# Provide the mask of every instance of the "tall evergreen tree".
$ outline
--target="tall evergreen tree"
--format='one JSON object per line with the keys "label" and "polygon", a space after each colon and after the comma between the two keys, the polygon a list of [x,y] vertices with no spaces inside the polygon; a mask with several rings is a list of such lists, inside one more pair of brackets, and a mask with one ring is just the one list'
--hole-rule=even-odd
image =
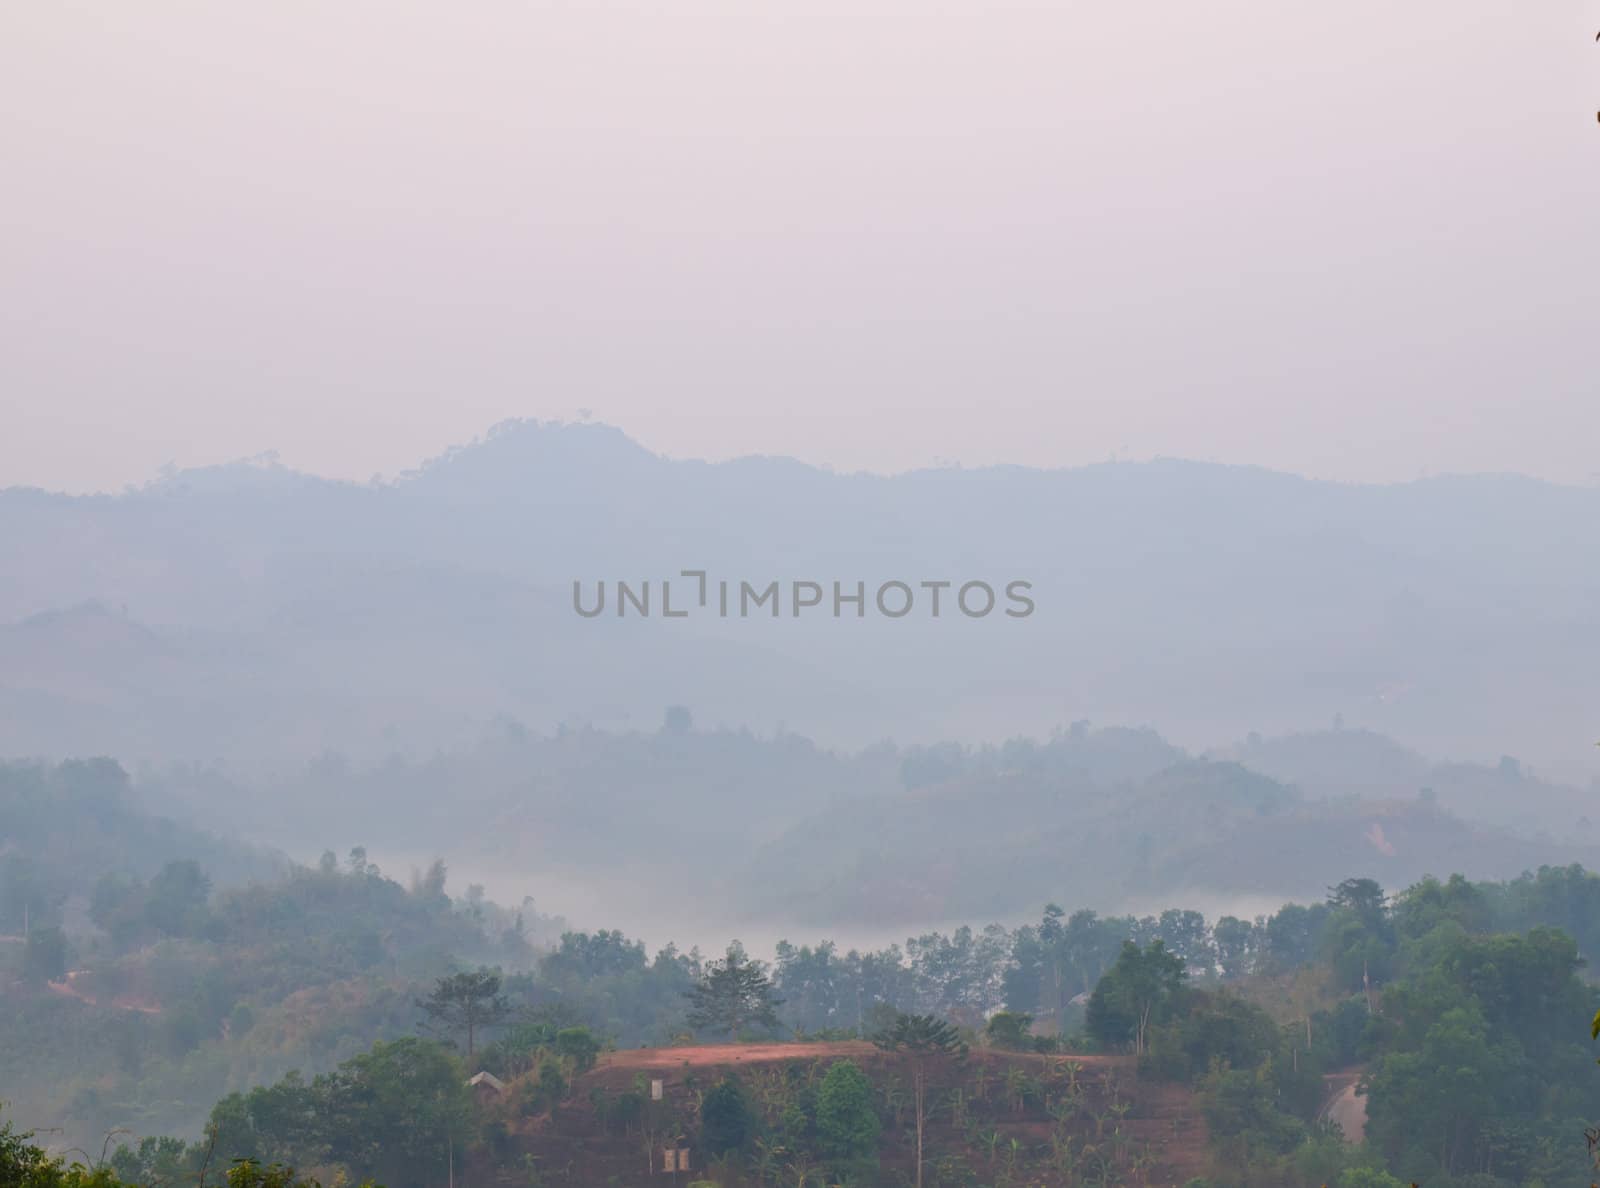
{"label": "tall evergreen tree", "polygon": [[765,963],[749,958],[740,944],[736,941],[729,946],[724,959],[709,963],[701,980],[685,993],[690,1002],[688,1021],[692,1028],[726,1033],[735,1037],[746,1027],[755,1026],[770,1030],[778,1026],[776,1008],[783,1000],[775,995]]}
{"label": "tall evergreen tree", "polygon": [[428,997],[417,1000],[417,1005],[427,1014],[429,1026],[442,1031],[464,1031],[466,1036],[466,1055],[469,1063],[474,1052],[477,1033],[484,1028],[504,1022],[510,1012],[510,1006],[505,997],[500,994],[501,978],[498,972],[482,968],[438,979],[435,989]]}

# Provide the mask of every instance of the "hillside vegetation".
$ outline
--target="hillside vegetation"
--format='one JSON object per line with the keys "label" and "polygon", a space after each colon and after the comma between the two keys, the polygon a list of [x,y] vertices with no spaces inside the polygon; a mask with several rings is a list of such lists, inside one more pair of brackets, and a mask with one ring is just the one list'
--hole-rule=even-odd
{"label": "hillside vegetation", "polygon": [[[1585,1173],[1584,1128],[1600,1115],[1600,1087],[1586,1035],[1600,998],[1584,977],[1585,957],[1600,953],[1600,877],[1577,867],[1546,867],[1504,882],[1423,879],[1390,896],[1370,878],[1343,878],[1322,898],[1249,919],[1174,908],[1150,916],[1116,916],[1048,905],[1033,924],[929,930],[878,950],[781,942],[769,962],[734,942],[719,956],[646,945],[615,930],[577,931],[543,915],[499,907],[475,888],[452,898],[442,862],[400,884],[358,851],[226,886],[208,865],[235,852],[200,834],[174,834],[133,806],[115,765],[14,768],[4,809],[22,819],[89,812],[130,826],[104,836],[103,867],[51,865],[47,895],[22,878],[14,850],[5,887],[24,894],[28,933],[0,945],[0,1074],[20,1125],[55,1128],[53,1143],[87,1152],[109,1139],[118,1176],[146,1185],[182,1183],[216,1154],[425,1188],[456,1160],[482,1184],[647,1182],[645,1148],[682,1141],[714,1183],[901,1183],[923,1168],[925,1184],[1158,1183],[1177,1173],[1215,1185],[1385,1184],[1384,1173],[1445,1188],[1575,1183]],[[118,854],[117,837],[164,838],[195,856]],[[1282,786],[1256,776],[1257,805],[1270,811]],[[503,1092],[467,1089],[478,1071],[499,1077]],[[1329,1129],[1332,1116],[1360,1119],[1359,1135]]]}

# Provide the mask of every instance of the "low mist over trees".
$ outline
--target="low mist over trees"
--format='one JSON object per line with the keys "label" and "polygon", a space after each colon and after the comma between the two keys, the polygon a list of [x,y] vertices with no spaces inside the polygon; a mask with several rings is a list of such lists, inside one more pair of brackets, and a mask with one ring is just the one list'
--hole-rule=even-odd
{"label": "low mist over trees", "polygon": [[[942,1183],[960,1110],[990,1108],[984,1062],[1003,1052],[1047,1062],[1050,1091],[1009,1070],[992,1109],[1058,1111],[1060,1150],[961,1139],[961,1158],[990,1169],[1079,1156],[1074,1059],[1107,1060],[1188,1093],[1211,1138],[1201,1157],[1278,1185],[1364,1184],[1382,1167],[1419,1182],[1487,1188],[1581,1175],[1583,1128],[1600,1113],[1600,1076],[1586,1038],[1600,999],[1583,977],[1585,954],[1600,952],[1600,877],[1577,867],[1544,868],[1505,883],[1425,879],[1392,894],[1364,876],[1335,881],[1322,899],[1247,920],[1175,908],[1138,918],[1046,905],[1035,924],[932,931],[875,951],[783,942],[770,966],[735,944],[714,961],[669,945],[654,952],[618,931],[578,932],[501,908],[477,892],[452,900],[442,864],[401,887],[358,850],[245,888],[219,886],[200,859],[173,858],[150,875],[111,880],[90,869],[65,876],[64,895],[95,910],[31,927],[27,942],[0,949],[8,1012],[0,1021],[5,1080],[28,1124],[66,1125],[82,1147],[119,1125],[137,1129],[108,1166],[130,1183],[197,1171],[212,1149],[268,1165],[335,1166],[400,1187],[435,1183],[453,1158],[490,1166],[518,1143],[490,1124],[466,1082],[479,1069],[502,1079],[508,1108],[554,1120],[583,1103],[619,1134],[658,1134],[647,1093],[605,1079],[609,1048],[731,1037],[817,1037],[861,1045],[819,1069],[813,1089],[780,1110],[741,1080],[712,1081],[685,1120],[717,1157],[752,1169],[777,1148],[865,1176],[883,1149],[903,1149],[907,1178]],[[1359,1086],[1366,1141],[1346,1144],[1321,1127],[1328,1073]],[[1112,1163],[1131,1170],[1136,1151],[1128,1147]]]}
{"label": "low mist over trees", "polygon": [[[1449,1188],[1564,1181],[1583,1167],[1576,1137],[1600,1115],[1600,1078],[1587,1035],[1600,1006],[1585,963],[1600,954],[1600,877],[1577,865],[1547,865],[1504,881],[1423,878],[1397,887],[1360,872],[1328,880],[1316,899],[1257,914],[1210,915],[1181,903],[1146,914],[1117,914],[1045,899],[1031,922],[914,930],[902,943],[846,947],[819,933],[774,945],[770,962],[734,942],[716,959],[669,942],[654,948],[618,929],[577,930],[531,906],[502,907],[477,886],[456,894],[444,863],[431,862],[403,882],[383,872],[362,846],[303,866],[164,821],[138,806],[139,791],[114,764],[0,767],[0,817],[22,842],[0,851],[6,907],[19,930],[0,941],[0,1071],[15,1118],[87,1151],[119,1126],[134,1131],[116,1158],[128,1183],[179,1166],[196,1175],[210,1125],[229,1154],[270,1163],[339,1167],[395,1185],[433,1183],[457,1152],[480,1165],[510,1158],[521,1140],[486,1123],[491,1103],[547,1120],[581,1108],[621,1140],[691,1126],[743,1167],[782,1151],[861,1178],[887,1150],[910,1179],[939,1184],[962,1109],[989,1109],[988,1059],[1042,1059],[1056,1088],[1033,1087],[1013,1068],[994,1106],[1060,1127],[1054,1159],[1080,1158],[1070,1061],[1094,1058],[1097,1078],[1125,1068],[1183,1094],[1211,1138],[1197,1158],[1252,1169],[1262,1184],[1356,1183],[1374,1168]],[[1147,796],[1196,833],[1202,820],[1226,817],[1234,830],[1306,813],[1300,794],[1235,764],[1184,759],[1163,768],[1157,739],[1084,729],[1048,744],[941,753],[946,779],[978,778],[1041,810],[1070,755],[1124,771],[1120,803],[1139,820]],[[700,1084],[693,1114],[652,1116],[648,1094],[607,1062],[640,1045],[755,1039],[858,1045],[820,1051],[814,1084],[780,1110],[766,1082]],[[988,1176],[1047,1156],[971,1131],[959,1154]],[[1341,1143],[1321,1123],[1332,1083],[1360,1089],[1340,1107],[1364,1119],[1364,1142]],[[905,784],[887,796],[900,830],[872,835],[910,848],[929,826],[898,811]],[[917,803],[926,811],[958,784],[924,784],[928,769],[912,764]],[[55,861],[75,834],[94,862]],[[823,764],[885,763],[889,752],[848,760],[802,751]],[[465,1088],[474,1073],[492,1073],[507,1089]],[[940,825],[982,836],[977,813]],[[691,731],[673,745],[707,744]]]}
{"label": "low mist over trees", "polygon": [[[593,904],[600,924],[660,899],[653,866],[663,852],[720,856],[672,889],[677,916],[728,920],[728,930],[818,929],[847,917],[877,931],[921,928],[936,902],[946,917],[1016,920],[1052,901],[1111,907],[1130,901],[1205,895],[1222,901],[1311,900],[1345,877],[1411,882],[1431,871],[1468,868],[1481,877],[1512,878],[1522,870],[1581,861],[1592,849],[1586,792],[1541,780],[1525,766],[1400,763],[1360,731],[1349,730],[1243,746],[1234,759],[1185,753],[1153,731],[1073,725],[1045,737],[979,747],[878,745],[853,753],[828,751],[796,735],[656,728],[640,731],[509,732],[414,763],[398,757],[371,767],[329,757],[271,780],[271,800],[253,801],[247,773],[151,772],[127,793],[186,819],[229,818],[233,828],[283,830],[283,819],[319,820],[330,833],[362,838],[375,852],[459,854],[458,865],[508,878],[523,870]],[[1304,786],[1301,762],[1337,753],[1371,798]],[[1084,970],[1052,967],[1046,972],[1062,991],[1085,993]],[[297,853],[314,853],[326,843],[320,834],[295,843]],[[1252,766],[1258,753],[1285,777],[1269,776]],[[606,861],[591,858],[596,838],[603,839]],[[271,805],[256,820],[246,804]],[[1183,945],[1172,926],[1168,947]]]}

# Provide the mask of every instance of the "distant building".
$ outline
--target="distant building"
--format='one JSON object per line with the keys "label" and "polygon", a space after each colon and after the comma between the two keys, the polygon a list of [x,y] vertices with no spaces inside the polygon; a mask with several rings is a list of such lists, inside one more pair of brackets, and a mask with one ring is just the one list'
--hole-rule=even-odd
{"label": "distant building", "polygon": [[491,1073],[486,1071],[481,1071],[467,1081],[467,1085],[472,1091],[475,1100],[481,1105],[498,1100],[505,1092],[507,1085]]}

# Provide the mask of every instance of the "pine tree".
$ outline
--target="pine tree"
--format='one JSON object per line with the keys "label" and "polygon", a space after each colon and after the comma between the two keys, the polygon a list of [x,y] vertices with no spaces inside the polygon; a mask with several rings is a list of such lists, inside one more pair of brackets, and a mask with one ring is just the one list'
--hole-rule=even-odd
{"label": "pine tree", "polygon": [[499,973],[486,969],[478,969],[438,979],[434,992],[426,998],[417,1000],[417,1005],[427,1014],[430,1026],[442,1031],[465,1030],[467,1043],[466,1053],[469,1063],[473,1055],[477,1033],[482,1029],[504,1022],[510,1012],[509,1002],[500,994],[501,980]]}
{"label": "pine tree", "polygon": [[776,997],[764,963],[748,958],[738,941],[729,946],[724,960],[709,962],[702,980],[686,993],[690,1003],[688,1021],[692,1029],[723,1032],[735,1037],[745,1028],[755,1026],[770,1030],[778,1026],[776,1008],[783,1000]]}

